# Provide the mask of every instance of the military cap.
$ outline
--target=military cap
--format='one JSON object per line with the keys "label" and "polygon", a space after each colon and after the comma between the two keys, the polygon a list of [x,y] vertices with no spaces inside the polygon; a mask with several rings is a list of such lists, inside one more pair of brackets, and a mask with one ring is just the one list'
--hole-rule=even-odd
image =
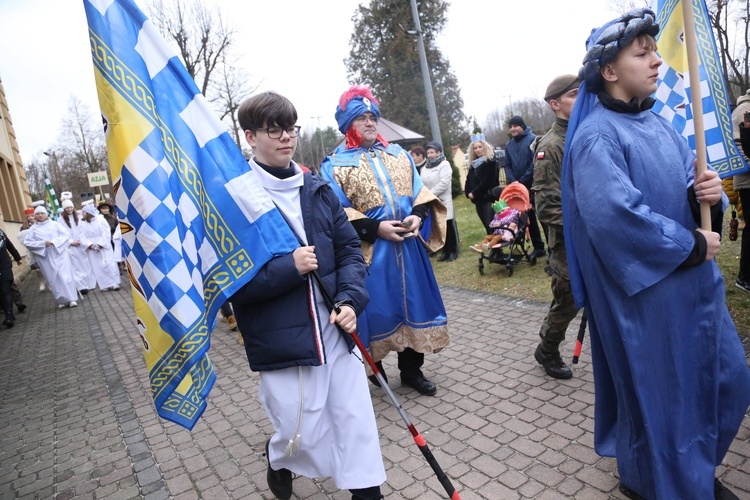
{"label": "military cap", "polygon": [[545,93],[544,100],[547,102],[558,98],[570,90],[579,86],[581,82],[577,76],[573,74],[567,74],[556,77],[548,86]]}

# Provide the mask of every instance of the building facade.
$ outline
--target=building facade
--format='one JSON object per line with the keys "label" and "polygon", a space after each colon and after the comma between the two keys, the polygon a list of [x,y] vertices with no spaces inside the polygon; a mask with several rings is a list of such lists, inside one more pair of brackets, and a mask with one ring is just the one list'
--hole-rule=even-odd
{"label": "building facade", "polygon": [[[7,234],[15,244],[17,240],[16,236],[25,219],[24,209],[30,206],[32,201],[12,122],[9,105],[5,93],[1,77],[0,79],[0,228]],[[17,249],[25,253],[25,249],[22,245]]]}

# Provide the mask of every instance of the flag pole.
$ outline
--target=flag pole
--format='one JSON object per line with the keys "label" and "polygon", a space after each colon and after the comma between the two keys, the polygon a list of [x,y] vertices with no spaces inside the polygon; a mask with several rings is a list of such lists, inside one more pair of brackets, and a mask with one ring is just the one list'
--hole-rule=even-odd
{"label": "flag pole", "polygon": [[[379,369],[355,330],[351,332],[346,332],[353,340],[366,362],[373,371],[380,384],[410,432],[415,443],[420,450],[448,495],[449,500],[461,500],[460,495],[452,484],[446,473],[442,469],[432,453],[425,439],[419,432],[409,418],[395,394],[391,390]],[[334,304],[334,297],[316,270],[312,270],[309,274],[313,276],[323,294],[326,304],[337,313],[341,312],[340,308]]]}
{"label": "flag pole", "polygon": [[[695,0],[682,0],[683,22],[684,28],[685,46],[687,54],[691,100],[694,128],[694,132],[697,161],[696,178],[707,170],[707,159],[705,130],[703,118],[703,106],[700,85],[700,75],[695,26],[694,5]],[[700,203],[701,215],[701,229],[711,231],[711,216],[709,203],[705,201]]]}

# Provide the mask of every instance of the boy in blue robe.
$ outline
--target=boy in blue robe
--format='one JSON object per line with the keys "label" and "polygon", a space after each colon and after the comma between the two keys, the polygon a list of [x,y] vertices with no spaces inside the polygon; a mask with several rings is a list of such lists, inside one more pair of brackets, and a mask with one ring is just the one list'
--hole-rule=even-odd
{"label": "boy in blue robe", "polygon": [[[574,295],[579,306],[585,305],[589,316],[595,385],[595,447],[598,454],[616,457],[621,480],[620,491],[630,498],[685,499],[737,498],[715,478],[715,469],[721,463],[741,423],[750,402],[750,374],[737,332],[726,307],[724,281],[714,258],[719,248],[723,206],[719,175],[710,170],[695,177],[695,157],[685,141],[665,119],[651,112],[660,63],[654,38],[659,29],[650,10],[641,8],[613,21],[591,35],[580,76],[583,81],[570,123],[564,157],[563,204],[565,238]],[[699,229],[699,201],[711,204],[713,231]]]}

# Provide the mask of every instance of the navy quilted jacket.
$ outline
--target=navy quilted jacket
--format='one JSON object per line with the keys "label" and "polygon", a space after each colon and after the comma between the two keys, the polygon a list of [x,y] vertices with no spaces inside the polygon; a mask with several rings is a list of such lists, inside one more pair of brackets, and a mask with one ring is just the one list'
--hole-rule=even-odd
{"label": "navy quilted jacket", "polygon": [[[231,299],[239,329],[242,333],[250,368],[254,371],[267,371],[295,366],[319,366],[324,362],[313,325],[307,277],[298,273],[291,253],[271,259],[251,281],[235,293]],[[318,272],[337,302],[344,301],[351,305],[359,317],[370,299],[364,285],[366,268],[360,247],[360,241],[338,199],[326,181],[312,172],[305,172],[300,201],[308,245],[314,246],[318,264]],[[345,336],[350,352],[354,345],[349,336]],[[321,322],[328,322],[328,316],[320,318]]]}

